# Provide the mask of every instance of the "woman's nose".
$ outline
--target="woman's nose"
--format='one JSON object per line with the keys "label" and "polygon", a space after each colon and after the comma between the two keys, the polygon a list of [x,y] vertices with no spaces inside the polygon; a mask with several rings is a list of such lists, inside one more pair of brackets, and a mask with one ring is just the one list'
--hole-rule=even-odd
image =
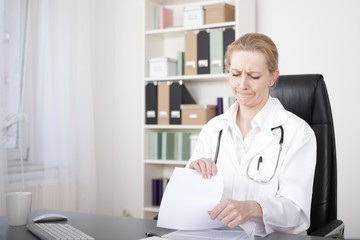
{"label": "woman's nose", "polygon": [[248,79],[246,75],[242,75],[241,77],[240,75],[236,82],[238,87],[243,88],[241,89],[246,89],[248,84]]}

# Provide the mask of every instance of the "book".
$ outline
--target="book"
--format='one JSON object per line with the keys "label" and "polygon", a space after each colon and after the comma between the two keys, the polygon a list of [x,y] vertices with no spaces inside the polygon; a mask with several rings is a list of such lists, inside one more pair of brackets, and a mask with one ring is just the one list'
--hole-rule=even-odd
{"label": "book", "polygon": [[157,132],[150,132],[148,135],[148,157],[150,159],[161,159],[161,148],[162,142],[161,140],[162,134],[163,133],[155,131]]}
{"label": "book", "polygon": [[177,56],[177,75],[180,76],[184,75],[184,53],[185,55],[184,51],[178,51]]}
{"label": "book", "polygon": [[163,177],[161,178],[156,178],[152,179],[152,205],[155,206],[160,206],[162,198],[166,188],[169,181],[169,178]]}
{"label": "book", "polygon": [[158,7],[154,7],[153,12],[153,16],[154,18],[153,19],[154,21],[153,24],[154,22],[153,29],[157,30],[155,29],[159,29],[159,18]]}
{"label": "book", "polygon": [[175,144],[175,133],[173,132],[162,132],[161,149],[161,159],[164,160],[174,160],[175,158],[174,150]]}
{"label": "book", "polygon": [[221,115],[224,111],[224,103],[223,105],[224,100],[223,97],[217,97],[216,113],[216,115]]}
{"label": "book", "polygon": [[164,7],[165,6],[159,6],[158,14],[159,16],[159,22],[158,20],[159,25],[159,29],[163,29],[165,28],[172,27],[173,25],[173,13],[172,9]]}
{"label": "book", "polygon": [[175,136],[175,154],[176,160],[189,160],[190,158],[190,150],[191,146],[190,139],[190,133],[186,132],[177,132]]}

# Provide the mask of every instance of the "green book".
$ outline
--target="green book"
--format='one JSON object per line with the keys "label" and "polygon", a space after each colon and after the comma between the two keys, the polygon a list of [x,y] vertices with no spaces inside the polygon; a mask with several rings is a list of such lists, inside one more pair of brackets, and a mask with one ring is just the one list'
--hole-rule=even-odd
{"label": "green book", "polygon": [[151,131],[148,135],[148,147],[147,158],[150,159],[154,159],[155,154],[154,151],[153,133]]}
{"label": "green book", "polygon": [[147,136],[149,136],[148,139],[149,142],[148,147],[149,145],[148,152],[148,158],[151,159],[161,159],[161,141],[162,136],[161,132],[152,132]]}
{"label": "green book", "polygon": [[176,134],[176,155],[175,153],[177,161],[178,160],[189,160],[190,156],[190,133],[183,132],[179,132],[177,133]]}
{"label": "green book", "polygon": [[178,51],[177,56],[177,75],[181,76],[184,75],[184,52],[182,51]]}
{"label": "green book", "polygon": [[161,146],[161,159],[164,160],[173,160],[175,157],[174,151],[175,141],[175,133],[173,132],[162,132]]}
{"label": "green book", "polygon": [[154,30],[159,29],[159,12],[158,14],[159,10],[158,7],[154,7],[154,15],[153,13],[154,20],[153,18],[154,22],[153,28]]}

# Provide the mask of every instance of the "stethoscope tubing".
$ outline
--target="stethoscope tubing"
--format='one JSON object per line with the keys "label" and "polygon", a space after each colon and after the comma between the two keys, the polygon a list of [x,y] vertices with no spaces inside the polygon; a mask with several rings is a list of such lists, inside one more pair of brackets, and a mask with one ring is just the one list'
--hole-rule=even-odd
{"label": "stethoscope tubing", "polygon": [[[274,177],[278,167],[280,156],[282,150],[282,146],[284,141],[284,130],[281,124],[278,126],[270,129],[272,131],[276,129],[280,129],[281,131],[281,133],[279,143],[279,150],[276,164],[275,169],[272,175],[269,179],[265,181],[256,179],[250,176],[249,173],[249,168],[254,158],[250,161],[247,167],[247,172],[246,170],[247,176],[248,178],[259,183],[267,183],[271,181]],[[218,157],[220,148],[220,144],[223,130],[222,128],[219,132],[217,142],[216,150],[214,159],[214,163],[217,164]]]}

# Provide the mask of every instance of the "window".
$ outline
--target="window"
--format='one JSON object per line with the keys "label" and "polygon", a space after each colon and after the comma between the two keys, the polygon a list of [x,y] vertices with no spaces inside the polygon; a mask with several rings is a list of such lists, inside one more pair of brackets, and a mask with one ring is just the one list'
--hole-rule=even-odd
{"label": "window", "polygon": [[1,46],[3,54],[2,59],[0,62],[1,66],[1,87],[3,95],[3,102],[1,112],[3,116],[4,124],[2,131],[2,145],[8,149],[8,159],[11,160],[27,159],[27,150],[28,142],[26,133],[28,132],[25,115],[22,112],[22,97],[23,77],[24,73],[26,32],[27,16],[28,0],[0,0],[0,5],[1,13],[0,22]]}

